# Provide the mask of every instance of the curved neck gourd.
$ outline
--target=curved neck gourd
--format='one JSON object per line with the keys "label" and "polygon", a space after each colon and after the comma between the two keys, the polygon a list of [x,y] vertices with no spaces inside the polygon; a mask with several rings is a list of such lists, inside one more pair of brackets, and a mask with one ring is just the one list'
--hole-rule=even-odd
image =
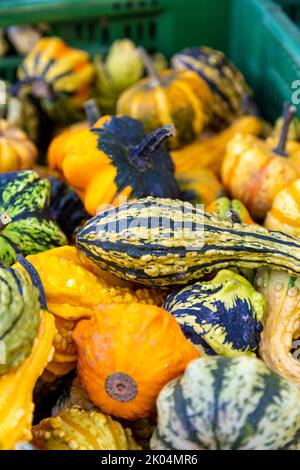
{"label": "curved neck gourd", "polygon": [[[77,235],[77,245],[95,264],[123,278],[147,285],[160,285],[185,284],[206,274],[220,269],[233,267],[256,268],[263,266],[283,270],[292,274],[300,274],[300,239],[277,232],[271,232],[259,226],[236,223],[196,209],[188,203],[166,199],[145,198],[123,205],[116,209],[103,212],[90,220]],[[122,228],[127,219],[129,222],[127,227]]]}

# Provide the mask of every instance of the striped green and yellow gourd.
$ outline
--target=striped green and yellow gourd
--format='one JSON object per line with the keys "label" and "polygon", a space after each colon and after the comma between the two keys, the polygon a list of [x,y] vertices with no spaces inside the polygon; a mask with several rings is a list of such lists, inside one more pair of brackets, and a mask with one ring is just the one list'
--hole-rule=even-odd
{"label": "striped green and yellow gourd", "polygon": [[189,203],[176,200],[149,197],[144,199],[136,200],[102,212],[88,221],[76,237],[78,250],[84,252],[94,265],[111,272],[121,278],[131,280],[142,284],[164,286],[168,285],[185,284],[206,274],[224,268],[237,266],[245,268],[255,268],[265,266],[286,271],[292,274],[300,274],[300,242],[297,238],[277,232],[271,232],[261,227],[237,223],[222,219],[214,214],[205,213]]}
{"label": "striped green and yellow gourd", "polygon": [[168,383],[161,391],[157,401],[158,415],[158,424],[151,440],[151,449],[156,450],[296,450],[300,449],[300,393],[296,386],[290,383],[273,372],[259,359],[246,356],[235,358],[207,356],[190,362],[183,376]]}

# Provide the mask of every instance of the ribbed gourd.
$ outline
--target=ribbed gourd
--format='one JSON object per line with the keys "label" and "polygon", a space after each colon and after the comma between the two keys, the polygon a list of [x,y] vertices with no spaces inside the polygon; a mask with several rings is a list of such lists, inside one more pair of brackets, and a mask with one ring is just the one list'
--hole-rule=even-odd
{"label": "ribbed gourd", "polygon": [[171,314],[156,306],[136,303],[132,304],[113,304],[100,306],[91,319],[79,321],[73,333],[73,337],[78,349],[78,371],[80,379],[87,391],[92,402],[104,412],[123,419],[133,420],[150,416],[155,413],[155,401],[160,390],[169,381],[182,373],[189,362],[200,355],[196,348],[184,336],[178,324]]}
{"label": "ribbed gourd", "polygon": [[185,336],[196,346],[210,355],[238,356],[244,354],[252,355],[257,351],[260,340],[260,335],[263,328],[262,322],[265,309],[265,301],[263,296],[253,288],[251,284],[241,276],[228,270],[220,270],[212,280],[199,282],[190,285],[169,295],[163,307],[171,313],[179,324]]}
{"label": "ribbed gourd", "polygon": [[0,118],[0,172],[2,173],[10,171],[15,171],[27,169],[31,169],[38,157],[38,150],[34,143],[30,141],[29,137],[27,136],[25,132],[9,123],[8,121]]}
{"label": "ribbed gourd", "polygon": [[62,39],[55,37],[45,37],[40,40],[25,57],[18,70],[18,82],[15,88],[15,94],[24,93],[33,96],[43,110],[51,119],[65,123],[80,120],[83,116],[83,103],[89,97],[94,68],[89,59],[89,55],[84,51],[69,47]]}
{"label": "ribbed gourd", "polygon": [[255,281],[257,290],[265,296],[267,303],[267,307],[264,320],[265,325],[262,335],[259,351],[260,355],[266,364],[278,374],[296,385],[300,387],[299,339],[300,333],[299,314],[300,316],[300,283],[299,278],[293,277],[281,271],[271,271],[267,269],[260,269],[257,273]]}
{"label": "ribbed gourd", "polygon": [[270,209],[267,214],[264,224],[265,227],[270,230],[276,230],[298,237],[300,236],[300,205],[299,207],[300,199],[300,179],[298,179],[278,193],[274,200]]}
{"label": "ribbed gourd", "polygon": [[115,205],[126,198],[151,196],[179,198],[178,186],[174,176],[174,167],[169,154],[163,145],[164,141],[173,134],[173,127],[169,125],[155,130],[147,136],[143,126],[140,122],[127,116],[103,116],[91,128],[78,132],[71,137],[67,144],[65,157],[62,164],[63,173],[69,184],[75,188],[83,201],[86,209],[91,215],[95,215],[97,211],[108,205]]}
{"label": "ribbed gourd", "polygon": [[104,211],[88,221],[77,235],[77,248],[92,260],[94,264],[113,273],[119,277],[147,285],[156,285],[160,286],[186,284],[216,270],[231,267],[254,268],[265,266],[284,270],[292,274],[300,274],[300,244],[298,239],[278,232],[270,232],[262,227],[237,223],[225,220],[213,214],[203,212],[189,203],[176,200],[154,198],[150,197],[122,204],[117,208]]}
{"label": "ribbed gourd", "polygon": [[213,124],[219,121],[220,126],[229,123],[237,116],[241,114],[245,114],[255,110],[255,107],[252,100],[252,92],[247,84],[243,75],[226,57],[223,52],[212,49],[208,47],[195,47],[187,48],[174,55],[171,61],[174,68],[179,71],[194,71],[209,87],[213,96],[212,105],[214,117]]}
{"label": "ribbed gourd", "polygon": [[231,196],[241,200],[245,205],[253,218],[259,221],[263,221],[277,194],[300,176],[300,146],[299,142],[287,140],[289,126],[292,118],[297,108],[290,106],[286,106],[284,110],[284,122],[279,139],[270,138],[263,140],[250,135],[242,136],[238,134],[230,141],[227,147],[227,152],[223,161],[221,172],[222,182],[225,188]]}
{"label": "ribbed gourd", "polygon": [[39,293],[29,282],[23,272],[7,267],[2,266],[0,269],[0,288],[1,292],[0,315],[0,327],[1,349],[2,360],[0,362],[0,376],[17,367],[30,355],[34,340],[37,333],[40,321],[40,314]]}
{"label": "ribbed gourd", "polygon": [[122,427],[121,424],[111,418],[96,410],[86,411],[76,407],[71,407],[62,411],[59,415],[42,420],[39,424],[33,427],[33,443],[38,448],[44,450],[141,450],[133,438],[131,431]]}
{"label": "ribbed gourd", "polygon": [[50,204],[51,190],[50,183],[45,179],[39,178],[37,174],[33,171],[27,170],[23,171],[0,174],[0,216],[1,220],[0,235],[0,264],[11,265],[15,260],[16,255],[18,252],[24,255],[41,252],[54,247],[67,244],[67,239],[57,224],[51,217],[49,209]]}
{"label": "ribbed gourd", "polygon": [[42,373],[53,353],[53,348],[52,344],[55,333],[55,329],[54,318],[47,312],[41,309],[41,319],[37,335],[35,339],[31,353],[17,369],[8,372],[0,377],[0,450],[12,450],[18,443],[31,440],[31,429],[34,409],[33,396],[33,390],[38,378]]}
{"label": "ribbed gourd", "polygon": [[296,387],[280,377],[272,371],[259,359],[245,356],[236,358],[216,357],[206,357],[190,363],[182,377],[172,381],[163,388],[157,400],[158,416],[158,424],[151,440],[151,449],[156,450],[283,450],[299,450],[300,418],[300,392]]}
{"label": "ribbed gourd", "polygon": [[168,141],[168,147],[174,149],[189,143],[200,134],[208,122],[211,113],[210,106],[210,102],[212,98],[211,92],[207,84],[203,81],[193,72],[189,71],[177,72],[173,70],[166,70],[160,74],[156,73],[151,60],[144,51],[140,49],[140,53],[150,76],[142,80],[125,91],[120,97],[117,104],[117,113],[130,116],[142,122],[147,132],[151,132],[159,127],[173,123],[176,131],[175,135]]}
{"label": "ribbed gourd", "polygon": [[189,144],[181,148],[171,151],[171,157],[174,163],[176,175],[186,171],[197,171],[200,169],[208,169],[219,175],[221,170],[222,163],[226,153],[226,147],[233,137],[237,134],[258,136],[262,130],[262,121],[255,116],[243,116],[236,119],[227,127],[223,130],[215,134],[206,136],[201,135],[195,140]]}

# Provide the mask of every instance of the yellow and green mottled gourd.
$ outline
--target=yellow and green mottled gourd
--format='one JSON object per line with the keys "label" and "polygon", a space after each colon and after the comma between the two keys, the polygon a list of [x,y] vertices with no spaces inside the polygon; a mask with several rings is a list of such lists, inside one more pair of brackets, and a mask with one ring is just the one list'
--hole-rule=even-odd
{"label": "yellow and green mottled gourd", "polygon": [[263,362],[256,358],[245,356],[230,358],[217,356],[213,357],[206,356],[190,363],[183,376],[168,383],[160,393],[157,401],[158,415],[158,424],[151,440],[151,449],[156,450],[278,450],[300,449],[300,393],[296,386],[283,379],[268,368]]}
{"label": "yellow and green mottled gourd", "polygon": [[140,450],[140,448],[133,439],[131,431],[122,427],[121,424],[114,420],[109,416],[103,414],[99,411],[94,410],[88,411],[75,407],[64,409],[58,416],[42,420],[39,424],[33,427],[33,442],[39,449],[48,450]]}
{"label": "yellow and green mottled gourd", "polygon": [[111,272],[119,277],[147,285],[167,285],[186,284],[208,273],[228,267],[256,268],[265,266],[286,271],[292,274],[300,274],[300,239],[277,232],[272,232],[258,226],[252,226],[225,220],[213,214],[205,213],[189,203],[176,200],[149,197],[123,204],[116,208],[103,211],[89,221],[77,235],[77,248],[90,258],[94,265]]}
{"label": "yellow and green mottled gourd", "polygon": [[256,291],[250,283],[241,276],[229,270],[220,270],[212,280],[195,283],[170,294],[167,298],[164,308],[171,313],[179,324],[185,336],[197,347],[204,348],[205,352],[210,355],[238,356],[242,354],[254,355],[260,341],[260,334],[263,328],[262,323],[265,307],[265,300],[262,294]]}

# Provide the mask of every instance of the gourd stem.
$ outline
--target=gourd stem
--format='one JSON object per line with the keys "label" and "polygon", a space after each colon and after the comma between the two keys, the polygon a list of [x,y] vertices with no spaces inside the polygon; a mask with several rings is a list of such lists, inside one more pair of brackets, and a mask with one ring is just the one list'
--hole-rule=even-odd
{"label": "gourd stem", "polygon": [[146,168],[153,154],[161,145],[165,139],[174,135],[175,127],[171,124],[159,128],[155,130],[144,139],[139,145],[132,148],[131,153],[131,160],[136,167],[142,170]]}
{"label": "gourd stem", "polygon": [[153,63],[150,57],[143,47],[138,47],[137,51],[145,67],[149,76],[150,76],[154,86],[161,86],[161,82],[160,78],[155,69],[153,65]]}
{"label": "gourd stem", "polygon": [[12,222],[12,218],[10,216],[7,211],[3,211],[0,215],[0,230],[3,229]]}
{"label": "gourd stem", "polygon": [[101,115],[99,108],[96,103],[94,99],[90,99],[86,101],[85,100],[84,107],[85,113],[90,127],[91,127],[100,119]]}
{"label": "gourd stem", "polygon": [[40,294],[39,297],[41,307],[43,310],[47,310],[47,302],[44,288],[40,277],[37,271],[33,265],[21,254],[17,254],[16,258],[17,260],[20,264],[26,271],[31,279],[32,285],[38,289]]}
{"label": "gourd stem", "polygon": [[127,374],[122,372],[118,372],[109,375],[106,380],[105,385],[105,389],[107,394],[113,399],[117,401],[125,403],[131,401],[136,397],[138,390],[137,385],[134,379]]}
{"label": "gourd stem", "polygon": [[281,156],[286,157],[289,155],[286,151],[286,146],[289,128],[293,118],[296,112],[296,107],[287,103],[284,104],[283,124],[280,136],[278,145],[273,150],[273,152]]}

